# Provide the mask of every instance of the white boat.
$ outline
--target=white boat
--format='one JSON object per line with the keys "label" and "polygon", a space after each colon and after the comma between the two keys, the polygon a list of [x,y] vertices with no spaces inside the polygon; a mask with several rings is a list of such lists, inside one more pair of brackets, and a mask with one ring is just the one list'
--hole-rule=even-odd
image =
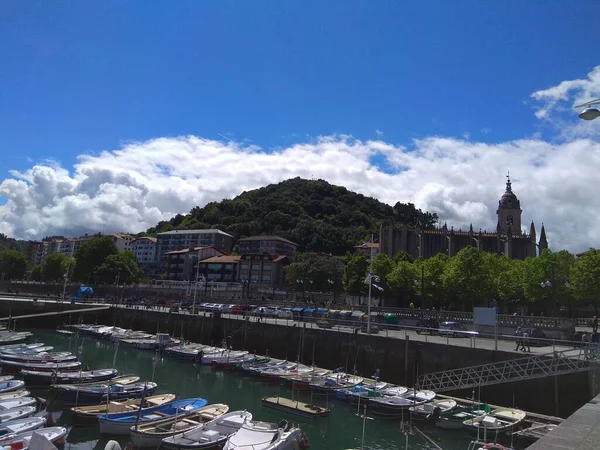
{"label": "white boat", "polygon": [[10,399],[0,400],[0,411],[4,411],[17,408],[34,405],[37,403],[36,399],[32,397],[18,397]]}
{"label": "white boat", "polygon": [[278,424],[262,422],[248,421],[241,428],[226,441],[223,450],[246,450],[250,449],[255,450],[295,450],[309,448],[308,440],[300,428],[290,427],[287,421],[282,421]]}
{"label": "white boat", "polygon": [[223,404],[212,404],[204,407],[191,414],[187,414],[179,417],[175,416],[170,418],[136,426],[132,426],[129,433],[131,441],[136,448],[158,448],[161,444],[162,440],[175,434],[189,430],[198,426],[204,422],[209,422],[221,416],[227,412],[229,407]]}
{"label": "white boat", "polygon": [[526,415],[524,411],[512,408],[500,408],[492,410],[489,414],[486,414],[463,421],[463,426],[471,432],[483,437],[484,440],[490,439],[495,440],[501,432],[510,430],[525,419]]}
{"label": "white boat", "polygon": [[390,396],[386,395],[386,390],[382,391],[383,397],[370,399],[370,407],[374,414],[385,416],[398,416],[402,414],[404,410],[420,405],[433,400],[436,396],[435,392],[427,390],[418,391],[412,390],[408,390],[405,394],[397,396]]}
{"label": "white boat", "polygon": [[249,353],[246,351],[238,351],[219,349],[215,351],[205,351],[202,353],[197,353],[202,355],[201,364],[212,364],[213,361],[219,362],[234,359],[241,358]]}
{"label": "white boat", "polygon": [[203,424],[184,432],[163,439],[160,445],[161,449],[175,450],[192,449],[210,449],[221,445],[241,428],[243,424],[252,420],[252,414],[246,411],[235,411],[224,415],[209,422]]}
{"label": "white boat", "polygon": [[29,417],[36,413],[36,406],[26,406],[24,407],[1,411],[0,412],[0,423],[6,423],[6,422],[23,418]]}
{"label": "white boat", "polygon": [[25,385],[25,382],[21,380],[16,380],[12,379],[14,380],[9,380],[4,382],[0,382],[0,393],[6,393],[20,390],[24,389]]}
{"label": "white boat", "polygon": [[29,396],[31,392],[24,389],[21,390],[8,392],[6,393],[0,394],[0,400],[12,399],[22,397]]}
{"label": "white boat", "polygon": [[442,399],[438,400],[434,400],[430,402],[410,407],[409,410],[414,420],[425,420],[438,418],[442,414],[454,410],[457,406],[457,401],[450,399]]}
{"label": "white boat", "polygon": [[29,417],[27,418],[19,419],[10,421],[0,425],[0,435],[4,436],[10,434],[19,434],[35,430],[41,428],[45,425],[46,421],[46,417]]}
{"label": "white boat", "polygon": [[12,380],[15,377],[12,375],[6,375],[4,376],[0,376],[0,382],[4,382]]}
{"label": "white boat", "polygon": [[[30,441],[31,441],[34,434],[40,434],[53,443],[58,443],[66,436],[67,432],[66,428],[60,427],[51,427],[47,428],[43,428],[16,435],[10,435],[0,438],[0,447],[10,447],[21,442],[21,448],[25,450],[29,448]],[[37,449],[32,449],[33,450],[39,450]]]}

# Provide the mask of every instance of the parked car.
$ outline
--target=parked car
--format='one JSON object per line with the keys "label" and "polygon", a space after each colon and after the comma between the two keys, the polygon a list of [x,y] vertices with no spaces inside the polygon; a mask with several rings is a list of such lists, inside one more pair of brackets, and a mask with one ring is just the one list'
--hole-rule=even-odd
{"label": "parked car", "polygon": [[461,323],[450,321],[444,321],[439,326],[439,331],[438,331],[440,335],[445,335],[455,337],[467,337],[467,331],[465,327]]}
{"label": "parked car", "polygon": [[293,318],[293,314],[292,313],[291,308],[283,308],[278,311],[277,316],[278,318],[291,319]]}
{"label": "parked car", "polygon": [[419,334],[424,333],[437,334],[440,327],[439,320],[432,318],[424,318],[419,320],[416,325],[417,327],[416,333]]}

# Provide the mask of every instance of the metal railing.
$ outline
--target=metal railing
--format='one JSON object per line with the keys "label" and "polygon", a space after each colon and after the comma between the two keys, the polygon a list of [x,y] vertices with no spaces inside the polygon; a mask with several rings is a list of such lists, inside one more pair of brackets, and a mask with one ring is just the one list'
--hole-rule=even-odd
{"label": "metal railing", "polygon": [[568,350],[539,355],[534,355],[500,362],[467,367],[421,375],[418,380],[418,388],[440,392],[472,388],[545,377],[593,370],[599,367],[598,362],[600,355],[600,345],[587,345],[578,349]]}

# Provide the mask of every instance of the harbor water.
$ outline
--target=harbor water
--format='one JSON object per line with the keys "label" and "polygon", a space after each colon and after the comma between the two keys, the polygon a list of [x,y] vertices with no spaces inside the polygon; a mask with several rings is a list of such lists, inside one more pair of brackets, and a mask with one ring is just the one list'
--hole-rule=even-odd
{"label": "harbor water", "polygon": [[[93,369],[112,367],[114,360],[117,369],[123,374],[136,374],[141,377],[140,381],[154,381],[159,385],[155,393],[175,393],[183,398],[194,397],[204,397],[211,403],[224,403],[229,405],[230,410],[249,410],[256,420],[278,422],[283,419],[300,426],[308,435],[311,450],[335,450],[360,449],[363,435],[363,419],[357,415],[357,407],[332,398],[314,397],[314,403],[322,406],[329,405],[331,411],[330,416],[308,420],[266,408],[261,403],[262,397],[270,395],[292,396],[291,389],[276,382],[269,382],[237,372],[218,371],[209,366],[195,364],[160,355],[155,359],[152,351],[141,350],[122,344],[117,347],[116,343],[88,336],[75,338],[66,336],[47,330],[31,330],[38,341],[54,346],[56,351],[70,351],[76,354],[77,348],[82,347],[81,362]],[[401,420],[380,419],[376,417],[365,420],[365,450],[433,449],[437,447],[416,432],[404,433],[401,428]],[[109,439],[115,439],[124,447],[129,439],[125,436],[116,437],[100,436],[97,425],[89,427],[71,427],[69,411],[57,401],[53,401],[51,390],[31,390],[35,394],[49,400],[49,408],[58,419],[57,424],[70,428],[65,449],[103,450]],[[463,430],[453,431],[441,430],[429,425],[414,424],[443,450],[465,450],[471,440]],[[310,401],[310,392],[302,392],[299,399],[306,402]]]}

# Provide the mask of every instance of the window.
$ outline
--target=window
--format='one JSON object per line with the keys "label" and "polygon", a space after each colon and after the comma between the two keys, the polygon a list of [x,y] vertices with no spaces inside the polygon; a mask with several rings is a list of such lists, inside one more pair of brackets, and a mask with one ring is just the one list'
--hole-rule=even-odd
{"label": "window", "polygon": [[268,265],[264,265],[263,268],[264,271],[271,271],[271,266],[270,264]]}
{"label": "window", "polygon": [[249,264],[242,264],[241,267],[242,270],[248,270],[249,268]]}
{"label": "window", "polygon": [[271,277],[270,275],[263,275],[262,278],[263,281],[270,281]]}
{"label": "window", "polygon": [[261,268],[260,264],[252,264],[252,270],[260,270],[260,266]]}

